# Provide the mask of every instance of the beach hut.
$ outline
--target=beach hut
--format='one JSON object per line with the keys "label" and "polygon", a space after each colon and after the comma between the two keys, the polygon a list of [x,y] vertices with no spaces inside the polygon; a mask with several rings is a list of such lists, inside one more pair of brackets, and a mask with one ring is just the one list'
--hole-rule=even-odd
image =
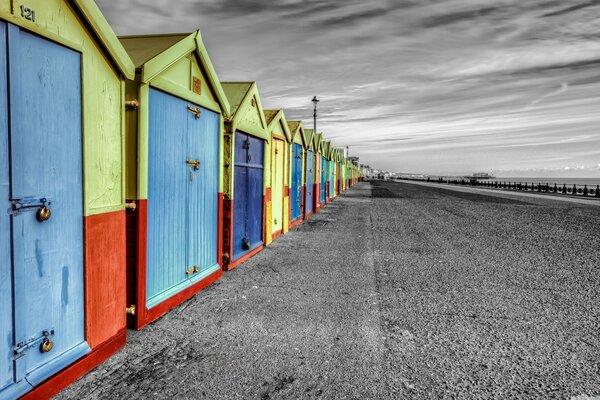
{"label": "beach hut", "polygon": [[318,177],[316,172],[317,168],[316,164],[318,159],[315,154],[315,150],[313,138],[315,132],[311,129],[304,129],[304,135],[306,139],[305,152],[305,180],[304,184],[305,188],[303,218],[306,219],[315,212],[316,204],[316,184]]}
{"label": "beach hut", "polygon": [[93,1],[31,0],[26,2],[4,1],[0,3],[0,209],[0,337],[0,398],[48,398],[107,358],[125,344],[126,329],[125,306],[125,209],[123,147],[124,79],[133,77],[135,68],[106,21]]}
{"label": "beach hut", "polygon": [[[271,187],[271,214],[268,221],[271,225],[271,233],[270,238],[273,240],[289,230],[289,193],[290,179],[289,175],[290,165],[290,152],[291,132],[289,128],[288,123],[282,110],[264,110],[267,129],[271,137],[270,189]],[[270,240],[265,243],[269,244]]]}
{"label": "beach hut", "polygon": [[135,79],[126,83],[127,106],[126,116],[127,138],[127,196],[131,208],[127,218],[127,287],[128,325],[138,330],[221,277],[220,252],[222,196],[221,169],[222,163],[223,115],[228,113],[229,105],[201,38],[200,31],[183,34],[131,36],[119,38],[137,68]]}
{"label": "beach hut", "polygon": [[323,141],[322,147],[323,153],[323,162],[325,166],[324,171],[325,171],[324,182],[324,202],[327,203],[330,201],[333,196],[332,193],[333,192],[332,187],[333,182],[332,178],[333,174],[333,167],[331,158],[332,152],[331,141]]}
{"label": "beach hut", "polygon": [[[308,164],[308,151],[310,144],[307,140],[305,131],[301,121],[289,121],[288,125],[291,134],[290,163],[290,171],[289,179],[290,183],[289,192],[289,212],[290,228],[300,223],[306,214],[307,206],[312,213],[312,204],[306,204],[308,179],[310,178],[311,192],[312,194],[312,184],[313,176],[312,174],[313,166]],[[311,174],[309,178],[308,174],[309,170]],[[309,161],[312,163],[313,158]]]}
{"label": "beach hut", "polygon": [[315,212],[316,212],[325,205],[325,201],[326,199],[325,195],[326,177],[326,162],[325,158],[323,154],[323,146],[324,142],[322,133],[314,133],[313,140],[315,148],[317,161],[316,176],[318,177],[317,184],[318,189],[316,192],[316,199]]}
{"label": "beach hut", "polygon": [[230,270],[261,250],[271,234],[270,216],[271,191],[268,185],[270,172],[270,137],[256,82],[228,82],[222,84],[231,108],[230,116],[225,120],[224,209],[223,269]]}

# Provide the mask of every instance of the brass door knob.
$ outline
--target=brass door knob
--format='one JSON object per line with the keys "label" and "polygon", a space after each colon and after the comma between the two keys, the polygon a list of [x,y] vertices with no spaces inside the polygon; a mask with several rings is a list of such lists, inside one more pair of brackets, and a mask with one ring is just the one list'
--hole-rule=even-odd
{"label": "brass door knob", "polygon": [[38,221],[43,222],[49,220],[51,216],[51,211],[49,207],[45,206],[41,206],[38,211],[37,213],[37,217]]}

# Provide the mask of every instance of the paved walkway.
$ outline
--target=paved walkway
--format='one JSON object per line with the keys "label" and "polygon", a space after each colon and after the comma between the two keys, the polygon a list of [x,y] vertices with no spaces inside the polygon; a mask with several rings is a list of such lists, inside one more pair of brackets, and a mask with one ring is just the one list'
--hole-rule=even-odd
{"label": "paved walkway", "polygon": [[467,193],[484,193],[505,198],[524,197],[531,201],[535,199],[542,199],[546,202],[550,200],[594,206],[600,206],[600,198],[592,197],[587,197],[568,195],[549,193],[540,193],[524,191],[518,191],[505,189],[501,189],[478,187],[461,186],[452,184],[443,184],[431,182],[426,182],[406,180],[400,182],[432,187],[444,188],[448,190],[452,190]]}
{"label": "paved walkway", "polygon": [[266,399],[529,398],[567,398],[578,395],[600,395],[600,315],[599,230],[600,208],[553,202],[543,205],[485,195],[442,190],[437,188],[390,182],[361,183],[218,282],[140,332],[129,332],[128,347],[56,397],[60,399],[200,399]]}

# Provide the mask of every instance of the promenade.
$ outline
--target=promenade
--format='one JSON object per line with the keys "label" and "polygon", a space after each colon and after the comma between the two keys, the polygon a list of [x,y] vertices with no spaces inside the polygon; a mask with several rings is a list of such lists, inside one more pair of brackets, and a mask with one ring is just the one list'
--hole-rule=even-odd
{"label": "promenade", "polygon": [[567,398],[600,395],[600,207],[541,198],[498,195],[492,192],[470,192],[406,183],[376,181],[358,184],[316,214],[214,284],[140,332],[129,331],[127,347],[57,396],[57,399],[292,399]]}

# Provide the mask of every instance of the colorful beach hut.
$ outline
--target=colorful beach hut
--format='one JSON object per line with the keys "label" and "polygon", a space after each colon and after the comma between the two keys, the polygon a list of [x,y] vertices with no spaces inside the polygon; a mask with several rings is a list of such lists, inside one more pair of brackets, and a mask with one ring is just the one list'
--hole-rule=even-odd
{"label": "colorful beach hut", "polygon": [[31,0],[25,3],[8,1],[0,2],[0,183],[0,337],[0,398],[48,398],[108,357],[125,344],[126,329],[125,306],[125,212],[123,146],[124,78],[133,78],[134,66],[93,1]]}
{"label": "colorful beach hut", "polygon": [[313,139],[316,150],[317,163],[318,189],[317,193],[318,193],[315,211],[317,211],[325,205],[326,201],[326,187],[327,169],[326,159],[324,155],[324,142],[322,133],[315,133]]}
{"label": "colorful beach hut", "polygon": [[222,164],[223,114],[229,113],[229,105],[201,38],[199,31],[185,34],[130,36],[119,38],[136,66],[136,78],[126,84],[127,106],[126,120],[127,132],[127,194],[131,207],[127,220],[127,288],[128,321],[131,328],[139,329],[162,315],[203,288],[221,277],[220,252],[222,196],[221,169]]}
{"label": "colorful beach hut", "polygon": [[304,203],[303,218],[306,219],[316,211],[316,200],[318,191],[316,191],[318,177],[317,170],[317,165],[318,159],[315,153],[314,140],[313,142],[314,131],[311,129],[304,129],[304,135],[306,140],[305,151],[305,164],[304,175],[305,173],[304,184],[305,188]]}
{"label": "colorful beach hut", "polygon": [[324,141],[322,145],[323,149],[323,155],[324,163],[326,167],[324,168],[325,172],[324,183],[325,181],[324,189],[324,193],[325,203],[328,203],[332,198],[332,179],[333,173],[332,152],[331,141]]}
{"label": "colorful beach hut", "polygon": [[224,163],[224,210],[223,269],[230,270],[261,250],[270,234],[271,228],[267,217],[270,213],[271,191],[268,185],[270,170],[270,137],[256,82],[227,82],[222,84],[231,108],[230,116],[225,120]]}
{"label": "colorful beach hut", "polygon": [[271,196],[270,215],[268,220],[271,225],[270,237],[266,244],[289,230],[289,190],[290,150],[291,134],[288,123],[282,110],[264,110],[267,126],[267,130],[271,136],[271,151],[270,180]]}
{"label": "colorful beach hut", "polygon": [[[290,183],[289,192],[289,212],[290,228],[300,223],[303,219],[307,205],[305,201],[308,175],[307,172],[307,160],[309,144],[307,141],[305,132],[301,121],[288,121],[288,125],[291,135],[290,162],[290,170],[289,179]],[[312,185],[312,175],[311,174],[310,181]],[[309,207],[312,212],[312,203]]]}

